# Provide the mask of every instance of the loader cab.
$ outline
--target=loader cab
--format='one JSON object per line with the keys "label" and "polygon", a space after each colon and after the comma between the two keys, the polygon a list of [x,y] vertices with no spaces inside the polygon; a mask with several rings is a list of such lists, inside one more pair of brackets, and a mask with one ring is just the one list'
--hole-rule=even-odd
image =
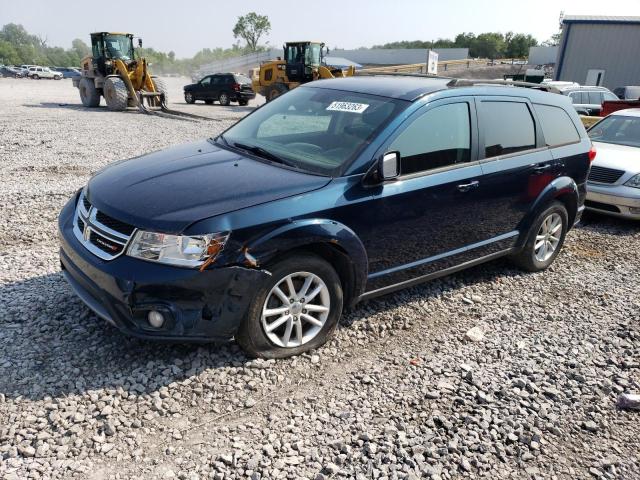
{"label": "loader cab", "polygon": [[94,67],[103,75],[106,76],[115,73],[112,64],[112,60],[119,59],[127,63],[131,62],[134,58],[133,34],[121,33],[99,32],[91,34],[92,51]]}
{"label": "loader cab", "polygon": [[284,59],[286,63],[286,73],[289,81],[304,83],[314,80],[314,71],[316,73],[322,62],[322,51],[325,43],[308,42],[289,42],[284,45]]}

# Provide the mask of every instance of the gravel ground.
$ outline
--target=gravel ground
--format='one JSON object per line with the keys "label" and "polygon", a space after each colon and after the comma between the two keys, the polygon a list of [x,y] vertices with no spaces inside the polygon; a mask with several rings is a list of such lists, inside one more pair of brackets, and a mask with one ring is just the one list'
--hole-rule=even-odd
{"label": "gravel ground", "polygon": [[[257,361],[246,358],[235,344],[199,347],[149,343],[125,337],[90,312],[74,295],[59,273],[55,217],[65,201],[94,172],[113,161],[211,135],[245,114],[251,108],[177,104],[176,108],[213,116],[219,121],[195,123],[81,108],[71,82],[0,79],[0,370],[0,478],[145,478],[214,479],[338,478],[375,479],[458,478],[640,478],[640,412],[617,411],[614,401],[621,391],[640,391],[639,224],[592,216],[568,236],[566,248],[549,271],[527,275],[500,261],[360,305],[346,314],[334,340],[313,354],[280,361]],[[173,101],[180,100],[180,79],[171,79]]]}

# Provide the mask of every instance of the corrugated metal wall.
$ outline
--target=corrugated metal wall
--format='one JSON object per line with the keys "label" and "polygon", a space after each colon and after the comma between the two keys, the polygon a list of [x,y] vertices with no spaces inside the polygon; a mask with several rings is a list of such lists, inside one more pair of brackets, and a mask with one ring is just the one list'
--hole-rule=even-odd
{"label": "corrugated metal wall", "polygon": [[[640,61],[638,60],[640,51],[640,25],[636,24],[571,23],[563,25],[563,37],[561,41],[556,68],[556,80],[573,81],[585,85],[589,69],[600,69],[605,70],[603,86],[612,89],[616,87],[628,85],[640,85]],[[568,42],[565,37],[568,30]],[[562,56],[562,65],[558,64]]]}

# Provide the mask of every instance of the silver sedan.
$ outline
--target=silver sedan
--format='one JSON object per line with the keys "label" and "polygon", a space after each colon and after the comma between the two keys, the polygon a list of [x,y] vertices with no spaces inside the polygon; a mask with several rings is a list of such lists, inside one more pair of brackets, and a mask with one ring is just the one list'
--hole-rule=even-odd
{"label": "silver sedan", "polygon": [[588,179],[586,208],[606,214],[621,217],[640,220],[640,109],[627,109],[618,111],[606,117],[591,127],[588,132],[597,151],[596,158],[592,164]]}

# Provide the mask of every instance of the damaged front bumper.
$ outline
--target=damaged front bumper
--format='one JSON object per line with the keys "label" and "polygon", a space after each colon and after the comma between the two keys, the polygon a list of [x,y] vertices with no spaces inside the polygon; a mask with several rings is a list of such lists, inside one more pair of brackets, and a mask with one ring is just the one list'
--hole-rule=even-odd
{"label": "damaged front bumper", "polygon": [[[257,284],[270,274],[266,271],[242,266],[232,266],[208,269],[204,271],[182,268],[142,261],[124,255],[109,261],[102,260],[92,254],[79,243],[72,231],[73,205],[73,200],[65,206],[59,217],[60,251],[61,268],[67,281],[84,303],[100,317],[127,334],[142,338],[186,342],[208,342],[229,340],[234,336],[247,311]],[[161,327],[152,327],[147,319],[150,311],[160,312],[165,320]]]}

